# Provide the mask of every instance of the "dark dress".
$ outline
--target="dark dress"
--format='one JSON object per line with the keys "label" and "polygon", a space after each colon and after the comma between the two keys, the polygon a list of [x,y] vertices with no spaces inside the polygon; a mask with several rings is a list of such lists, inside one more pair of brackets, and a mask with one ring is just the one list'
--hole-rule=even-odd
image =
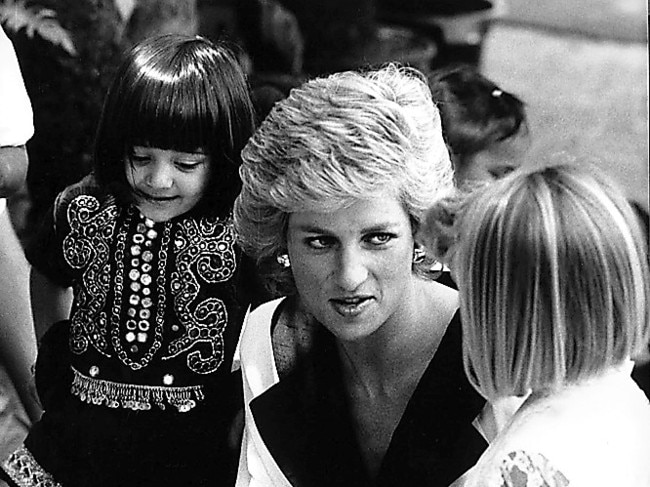
{"label": "dark dress", "polygon": [[[633,378],[645,393],[650,400],[650,360],[643,363],[637,363],[632,373]],[[647,210],[639,203],[632,201],[632,206],[640,222],[646,244],[650,243],[648,239],[650,235],[649,226],[650,228],[650,217]],[[647,354],[650,355],[650,344],[648,344],[647,350]],[[650,261],[650,252],[647,257]]]}
{"label": "dark dress", "polygon": [[279,467],[290,482],[298,487],[373,486],[389,487],[416,486],[446,487],[472,467],[488,445],[471,423],[481,411],[485,402],[470,385],[464,374],[461,351],[461,327],[457,313],[419,383],[394,433],[376,481],[372,482],[365,468],[350,417],[334,337],[323,327],[318,327],[311,352],[302,356],[292,370],[266,391],[251,401],[251,410],[262,439]]}
{"label": "dark dress", "polygon": [[60,286],[73,286],[74,298],[70,319],[53,325],[40,344],[36,373],[37,388],[46,413],[34,426],[24,444],[2,466],[17,485],[110,486],[171,486],[232,485],[237,456],[236,448],[228,447],[226,437],[232,417],[241,404],[240,377],[231,373],[232,359],[244,314],[251,298],[242,291],[254,289],[254,276],[235,244],[231,220],[186,213],[167,222],[155,223],[143,217],[133,205],[118,206],[114,197],[103,193],[90,177],[64,191],[57,199],[51,217],[27,254],[33,266]]}

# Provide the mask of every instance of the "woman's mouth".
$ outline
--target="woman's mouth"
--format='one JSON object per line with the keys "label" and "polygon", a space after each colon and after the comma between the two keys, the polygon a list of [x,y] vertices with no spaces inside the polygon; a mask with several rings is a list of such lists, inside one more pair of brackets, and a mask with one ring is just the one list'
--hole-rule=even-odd
{"label": "woman's mouth", "polygon": [[330,302],[335,311],[343,317],[354,317],[359,315],[365,311],[374,301],[374,298],[370,296],[354,296],[356,297],[340,298],[336,298],[330,299]]}

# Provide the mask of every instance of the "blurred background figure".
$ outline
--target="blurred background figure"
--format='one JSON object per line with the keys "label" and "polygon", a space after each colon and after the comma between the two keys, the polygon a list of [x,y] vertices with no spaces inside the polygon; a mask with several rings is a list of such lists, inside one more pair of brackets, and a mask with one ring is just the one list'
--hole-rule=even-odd
{"label": "blurred background figure", "polygon": [[23,191],[23,198],[12,203],[14,220],[20,239],[28,238],[59,192],[88,173],[91,166],[92,145],[103,98],[118,58],[125,44],[121,40],[122,26],[118,11],[113,1],[97,2],[93,0],[68,1],[40,0],[29,4],[8,2],[4,25],[20,59],[26,87],[32,101],[35,133],[27,145],[30,158],[30,165],[27,177],[28,194]]}
{"label": "blurred background figure", "polygon": [[478,71],[474,66],[461,64],[438,69],[429,74],[428,80],[434,101],[440,112],[443,126],[443,134],[448,145],[454,166],[455,177],[457,185],[461,186],[467,181],[492,181],[504,176],[519,166],[530,143],[524,103],[515,95],[505,91]]}
{"label": "blurred background figure", "polygon": [[436,53],[430,67],[434,69],[453,63],[461,62],[476,66],[480,63],[483,40],[490,27],[491,20],[503,13],[503,0],[377,0],[378,15],[383,21],[409,27],[433,40],[436,46]]}
{"label": "blurred background figure", "polygon": [[23,186],[28,166],[28,159],[24,143],[33,135],[32,109],[23,82],[18,62],[13,47],[4,30],[0,27],[0,276],[2,280],[0,286],[0,459],[5,457],[23,441],[31,424],[40,414],[40,406],[31,391],[32,378],[29,372],[36,357],[36,346],[28,290],[28,266],[21,246],[16,236],[6,208],[6,197],[11,196]]}
{"label": "blurred background figure", "polygon": [[647,211],[649,186],[648,145],[648,3],[643,0],[579,0],[572,2],[553,0],[532,3],[525,0],[506,0],[503,14],[493,19],[482,45],[480,68],[482,74],[525,101],[528,123],[532,137],[530,150],[539,154],[560,151],[582,155],[587,159],[595,160],[597,170],[602,171],[623,187],[627,197]]}

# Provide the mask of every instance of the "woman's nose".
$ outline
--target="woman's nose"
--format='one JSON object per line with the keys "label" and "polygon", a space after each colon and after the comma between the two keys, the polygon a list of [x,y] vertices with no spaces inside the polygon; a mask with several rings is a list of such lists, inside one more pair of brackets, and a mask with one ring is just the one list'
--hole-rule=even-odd
{"label": "woman's nose", "polygon": [[337,276],[338,285],[343,289],[347,291],[352,291],[359,287],[368,277],[368,270],[365,264],[362,252],[358,249],[342,249],[339,261]]}
{"label": "woman's nose", "polygon": [[145,180],[148,186],[155,189],[165,189],[170,188],[173,184],[173,178],[170,169],[167,164],[161,163],[151,164],[145,178]]}

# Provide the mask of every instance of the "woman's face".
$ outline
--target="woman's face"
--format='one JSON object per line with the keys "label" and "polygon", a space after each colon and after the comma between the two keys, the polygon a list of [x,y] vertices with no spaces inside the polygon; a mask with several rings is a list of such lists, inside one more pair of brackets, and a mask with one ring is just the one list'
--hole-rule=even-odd
{"label": "woman's face", "polygon": [[209,181],[210,171],[210,157],[202,152],[188,153],[149,147],[135,146],[125,162],[127,180],[132,189],[136,205],[145,216],[155,221],[165,221],[185,213],[190,210],[200,201],[204,194]]}
{"label": "woman's face", "polygon": [[400,322],[400,314],[415,278],[412,269],[414,243],[409,216],[399,201],[393,195],[358,201],[350,207],[327,213],[313,212],[298,212],[290,215],[288,223],[288,250],[293,275],[302,306],[340,340],[352,341],[368,337],[389,321]]}

